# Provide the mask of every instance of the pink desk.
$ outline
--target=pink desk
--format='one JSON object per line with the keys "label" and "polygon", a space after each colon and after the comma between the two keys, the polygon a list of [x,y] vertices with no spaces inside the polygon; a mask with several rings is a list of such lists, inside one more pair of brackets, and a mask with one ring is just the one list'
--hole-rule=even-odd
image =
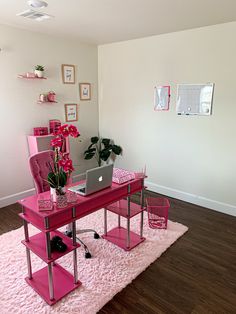
{"label": "pink desk", "polygon": [[[70,204],[64,208],[57,209],[56,205],[52,211],[42,212],[38,211],[38,195],[31,196],[17,202],[22,205],[22,213],[18,214],[23,218],[24,226],[25,240],[21,242],[26,246],[26,251],[28,271],[27,283],[50,305],[54,304],[67,294],[81,285],[81,283],[78,279],[77,262],[77,249],[80,245],[76,241],[76,220],[94,212],[99,209],[105,208],[104,215],[104,238],[125,249],[129,250],[145,240],[142,234],[143,227],[144,193],[144,178],[139,178],[120,185],[113,183],[111,187],[86,197],[78,195],[76,203]],[[74,272],[73,276],[66,270],[54,261],[73,250],[73,258]],[[65,253],[51,252],[50,239],[55,235],[59,235],[67,245],[67,249]],[[32,274],[31,260],[30,253],[31,251],[41,258],[48,266]],[[108,232],[107,229],[107,210],[114,212],[118,215],[118,227]],[[140,236],[130,231],[130,218],[139,213],[141,214],[140,231]],[[72,222],[72,240],[57,230],[59,228]],[[137,192],[141,192],[141,206],[137,206],[130,202],[130,196]],[[29,238],[28,223],[30,223],[39,229],[41,232]],[[120,216],[127,217],[127,229],[120,227]],[[124,212],[124,202],[126,202],[127,212]],[[45,197],[50,192],[44,192]],[[127,198],[126,201],[121,199]]]}

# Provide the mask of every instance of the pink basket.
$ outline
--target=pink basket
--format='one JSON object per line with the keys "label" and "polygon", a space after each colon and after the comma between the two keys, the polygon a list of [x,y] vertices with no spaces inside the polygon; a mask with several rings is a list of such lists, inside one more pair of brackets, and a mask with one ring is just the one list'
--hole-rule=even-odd
{"label": "pink basket", "polygon": [[166,198],[158,198],[148,197],[146,200],[147,209],[149,226],[154,229],[156,228],[159,229],[165,229],[167,228],[168,218],[168,212],[170,205],[169,200]]}

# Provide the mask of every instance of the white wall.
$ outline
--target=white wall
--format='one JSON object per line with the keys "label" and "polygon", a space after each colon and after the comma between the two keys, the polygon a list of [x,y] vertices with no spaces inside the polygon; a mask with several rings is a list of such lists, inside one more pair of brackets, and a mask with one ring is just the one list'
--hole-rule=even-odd
{"label": "white wall", "polygon": [[[4,49],[0,54],[0,172],[1,179],[0,184],[0,207],[7,205],[33,192],[33,184],[28,167],[28,149],[26,135],[31,134],[34,126],[48,126],[49,119],[57,118],[65,122],[64,103],[79,103],[79,120],[74,124],[80,129],[82,142],[74,141],[71,146],[73,159],[76,166],[77,173],[83,172],[85,168],[91,167],[93,163],[84,161],[82,157],[83,152],[87,146],[90,137],[98,132],[97,76],[97,46],[87,45],[76,42],[21,30],[5,26],[0,26],[0,47]],[[62,84],[61,73],[61,64],[74,64],[77,68],[77,79],[75,85]],[[41,64],[45,66],[47,80],[28,80],[18,79],[16,75],[32,71],[35,64]],[[92,101],[79,101],[79,93],[78,82],[90,82],[92,86]],[[58,104],[37,104],[38,94],[51,90],[56,91]]]}
{"label": "white wall", "polygon": [[[99,126],[101,135],[113,138],[115,142],[123,147],[123,157],[117,159],[116,165],[128,169],[139,170],[146,164],[148,177],[147,181],[149,189],[234,215],[236,215],[236,168],[235,164],[236,156],[236,147],[235,143],[236,127],[235,119],[236,113],[235,77],[236,73],[236,41],[234,40],[236,32],[236,22],[146,38],[101,46],[98,50],[99,88]],[[213,112],[211,117],[197,116],[177,116],[175,111],[176,89],[178,83],[205,83],[212,81],[215,85]],[[155,85],[164,85],[171,84],[171,95],[170,112],[153,112],[153,90]]]}

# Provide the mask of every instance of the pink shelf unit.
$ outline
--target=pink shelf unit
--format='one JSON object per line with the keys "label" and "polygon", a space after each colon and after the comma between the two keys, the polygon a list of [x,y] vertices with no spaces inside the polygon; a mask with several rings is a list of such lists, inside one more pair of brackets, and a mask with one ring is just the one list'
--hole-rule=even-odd
{"label": "pink shelf unit", "polygon": [[56,263],[54,263],[53,268],[53,273],[54,277],[53,281],[54,291],[54,299],[50,299],[48,283],[48,270],[47,266],[34,273],[31,279],[27,277],[25,279],[28,284],[50,305],[54,304],[72,291],[79,287],[81,284],[81,282],[74,283],[74,277],[66,270],[62,267]]}
{"label": "pink shelf unit", "polygon": [[107,209],[108,210],[121,216],[127,218],[131,218],[140,213],[144,210],[140,205],[130,202],[130,213],[129,217],[127,211],[128,205],[128,201],[124,199],[122,199],[106,207]]}
{"label": "pink shelf unit", "polygon": [[24,241],[26,240],[21,241],[24,245],[39,257],[46,263],[50,263],[56,260],[70,252],[80,247],[80,246],[77,242],[75,247],[74,244],[73,246],[71,239],[67,236],[66,236],[62,233],[56,230],[52,232],[51,233],[51,237],[56,236],[57,236],[61,237],[63,241],[67,246],[67,250],[64,252],[58,252],[56,251],[51,253],[51,257],[49,260],[47,257],[45,233],[42,232],[35,235],[29,238],[29,241]]}
{"label": "pink shelf unit", "polygon": [[107,232],[107,234],[102,236],[103,238],[125,250],[125,251],[129,251],[144,241],[146,239],[143,237],[141,237],[137,234],[131,231],[129,231],[130,235],[130,244],[128,248],[127,243],[127,229],[123,227],[117,227]]}
{"label": "pink shelf unit", "polygon": [[38,79],[42,80],[43,79],[48,79],[44,77],[35,77],[37,76],[33,77],[29,77],[25,74],[21,75],[20,73],[17,77],[23,79],[28,79],[32,80],[33,79],[37,79],[38,81]]}
{"label": "pink shelf unit", "polygon": [[[130,230],[130,219],[138,214],[142,215],[141,216],[141,227],[143,224],[143,212],[145,208],[141,206],[131,202],[128,195],[128,199],[122,199],[105,207],[104,229],[104,233],[103,238],[125,250],[125,251],[129,251],[141,243],[145,240],[142,233],[143,233],[142,226],[140,230],[140,235],[137,234]],[[106,212],[107,210],[112,212],[118,215],[118,227],[114,228],[107,232],[107,216]],[[127,228],[121,227],[120,222],[120,217],[125,217],[127,220]]]}
{"label": "pink shelf unit", "polygon": [[59,103],[56,101],[42,101],[38,100],[37,102],[38,104],[49,103]]}
{"label": "pink shelf unit", "polygon": [[[50,134],[48,135],[36,135],[38,136],[31,135],[27,136],[28,142],[29,154],[32,155],[42,151],[48,150],[52,149],[50,145],[50,143],[54,135]],[[66,152],[69,153],[70,151],[69,139],[67,136],[66,141]]]}

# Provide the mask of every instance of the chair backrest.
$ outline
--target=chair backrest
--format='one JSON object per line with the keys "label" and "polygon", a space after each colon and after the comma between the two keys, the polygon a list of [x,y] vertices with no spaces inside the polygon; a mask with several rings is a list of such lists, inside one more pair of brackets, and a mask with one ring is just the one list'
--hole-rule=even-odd
{"label": "chair backrest", "polygon": [[48,164],[49,162],[52,166],[53,164],[54,156],[54,152],[51,150],[46,151],[40,152],[31,156],[30,155],[29,162],[30,170],[34,180],[36,189],[36,193],[41,193],[49,190],[50,188],[49,183],[48,185],[47,178],[48,174],[50,171]]}

